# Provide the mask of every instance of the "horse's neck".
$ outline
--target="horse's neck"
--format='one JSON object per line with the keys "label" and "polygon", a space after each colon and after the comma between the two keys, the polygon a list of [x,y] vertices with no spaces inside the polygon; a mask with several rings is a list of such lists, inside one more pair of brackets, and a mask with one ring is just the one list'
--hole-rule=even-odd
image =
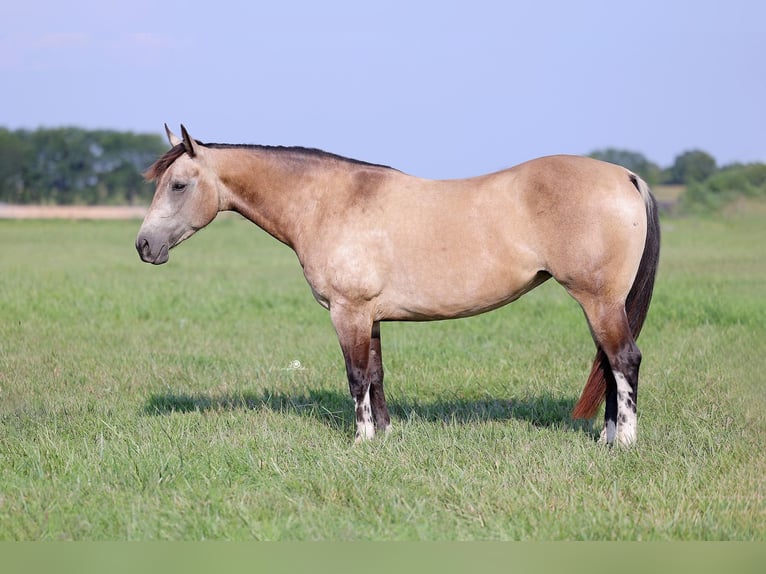
{"label": "horse's neck", "polygon": [[279,153],[258,150],[242,149],[223,158],[218,169],[220,178],[231,195],[223,202],[222,209],[238,212],[276,238],[294,249],[302,227],[313,215],[314,207],[319,200],[317,195],[323,192],[323,186],[318,183],[327,177],[320,164],[309,162],[302,163],[293,159],[281,157]]}

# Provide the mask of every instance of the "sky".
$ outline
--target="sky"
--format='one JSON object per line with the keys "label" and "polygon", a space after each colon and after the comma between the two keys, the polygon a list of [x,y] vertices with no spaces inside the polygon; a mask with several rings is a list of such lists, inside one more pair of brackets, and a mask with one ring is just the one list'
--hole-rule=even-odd
{"label": "sky", "polygon": [[702,148],[720,163],[766,161],[766,3],[759,0],[523,1],[319,0],[315,1],[269,0],[161,1],[9,0],[0,5],[0,126],[8,129],[68,126],[162,133],[165,121],[178,133],[181,122],[199,141],[316,147],[358,159],[386,164],[415,175],[437,179],[470,176],[501,169],[538,156],[559,153],[585,154],[610,146],[638,152],[664,167],[683,151]]}

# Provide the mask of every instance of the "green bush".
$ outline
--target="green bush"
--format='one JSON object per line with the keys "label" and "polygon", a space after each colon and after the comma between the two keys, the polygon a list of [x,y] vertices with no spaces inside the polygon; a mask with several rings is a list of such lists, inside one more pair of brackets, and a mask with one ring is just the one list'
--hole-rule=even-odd
{"label": "green bush", "polygon": [[741,196],[752,197],[766,197],[766,164],[757,163],[743,165],[739,164],[728,166],[718,171],[703,181],[690,183],[681,197],[681,206],[684,211],[701,211],[716,210]]}

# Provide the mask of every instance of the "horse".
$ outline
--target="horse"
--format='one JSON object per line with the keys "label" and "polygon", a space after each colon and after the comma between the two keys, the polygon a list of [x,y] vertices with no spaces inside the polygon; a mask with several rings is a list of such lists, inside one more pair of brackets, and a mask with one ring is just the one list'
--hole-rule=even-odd
{"label": "horse", "polygon": [[440,180],[422,179],[382,165],[350,159],[312,148],[204,143],[192,138],[182,124],[180,138],[164,125],[171,148],[144,172],[145,180],[156,182],[155,194],[135,241],[141,260],[157,265],[167,262],[170,250],[210,223],[220,211],[236,211],[294,251],[316,301],[328,310],[339,341],[355,412],[357,444],[392,428],[384,391],[380,323],[388,321],[430,321],[473,316],[506,305],[552,277],[581,305],[596,346],[596,355],[585,386],[571,416],[591,420],[605,400],[601,443],[627,445],[636,443],[638,374],[642,356],[636,342],[649,308],[659,259],[660,233],[657,204],[647,184],[629,169],[585,157],[561,155],[535,159],[505,170],[468,179]]}

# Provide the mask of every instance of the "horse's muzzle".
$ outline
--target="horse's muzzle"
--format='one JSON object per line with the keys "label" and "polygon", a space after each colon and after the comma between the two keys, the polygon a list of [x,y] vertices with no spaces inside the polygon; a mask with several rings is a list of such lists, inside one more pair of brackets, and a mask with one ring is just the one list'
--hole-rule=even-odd
{"label": "horse's muzzle", "polygon": [[167,243],[163,243],[156,252],[153,250],[149,240],[145,237],[139,236],[136,241],[136,249],[142,261],[156,265],[162,264],[168,261],[169,255],[169,247]]}

